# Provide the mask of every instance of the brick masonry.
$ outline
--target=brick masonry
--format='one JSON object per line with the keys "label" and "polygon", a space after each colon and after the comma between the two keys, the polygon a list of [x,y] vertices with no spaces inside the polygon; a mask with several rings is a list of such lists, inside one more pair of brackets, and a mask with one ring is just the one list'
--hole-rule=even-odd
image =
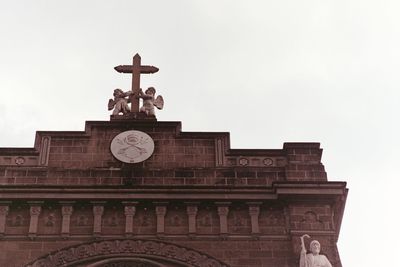
{"label": "brick masonry", "polygon": [[[347,193],[346,184],[342,182],[329,182],[321,160],[322,150],[319,143],[285,143],[282,149],[231,149],[229,139],[229,133],[191,132],[182,132],[180,122],[165,122],[133,120],[113,120],[109,121],[88,121],[83,132],[56,132],[44,131],[36,132],[34,148],[0,148],[0,266],[37,266],[38,260],[72,246],[105,240],[153,240],[155,245],[162,247],[169,242],[177,250],[201,254],[203,259],[217,262],[223,266],[298,266],[300,246],[299,237],[306,232],[321,242],[322,249],[335,267],[341,265],[336,245]],[[122,163],[112,156],[109,146],[114,136],[126,130],[137,130],[149,134],[155,142],[155,150],[152,156],[144,162],[133,164]],[[166,266],[179,266],[170,262],[172,252],[168,252],[164,260],[160,255],[156,258]],[[198,260],[190,263],[181,259],[185,266],[207,266]],[[63,266],[75,266],[76,262],[64,259]],[[143,258],[156,260],[150,253]],[[88,256],[87,262],[95,261]],[[107,258],[117,257],[110,254]]]}

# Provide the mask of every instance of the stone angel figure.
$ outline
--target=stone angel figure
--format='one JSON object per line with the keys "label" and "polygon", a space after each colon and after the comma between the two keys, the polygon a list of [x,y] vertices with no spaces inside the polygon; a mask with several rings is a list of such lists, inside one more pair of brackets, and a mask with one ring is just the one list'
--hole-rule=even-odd
{"label": "stone angel figure", "polygon": [[164,101],[162,95],[158,95],[155,99],[155,95],[156,91],[154,87],[150,87],[144,92],[140,89],[138,97],[143,99],[143,104],[141,108],[140,107],[140,112],[144,113],[148,116],[153,116],[155,115],[155,111],[154,106],[158,108],[160,110],[162,109],[164,105]]}
{"label": "stone angel figure", "polygon": [[300,255],[300,267],[332,267],[331,263],[329,261],[325,255],[319,255],[321,246],[319,242],[316,240],[311,241],[310,246],[311,253],[307,254],[304,242],[304,237],[310,238],[310,236],[306,234],[300,237],[302,249]]}
{"label": "stone angel figure", "polygon": [[118,89],[115,89],[113,94],[114,98],[115,99],[109,99],[108,106],[108,110],[112,110],[114,108],[112,115],[117,115],[120,113],[125,114],[129,112],[130,110],[130,106],[129,108],[128,104],[130,101],[127,97],[131,95],[132,91],[123,92],[122,90],[117,88]]}

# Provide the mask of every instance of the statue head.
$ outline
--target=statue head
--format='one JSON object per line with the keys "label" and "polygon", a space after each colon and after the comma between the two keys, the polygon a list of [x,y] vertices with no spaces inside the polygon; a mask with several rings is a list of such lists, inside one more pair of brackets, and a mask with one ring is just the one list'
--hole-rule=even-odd
{"label": "statue head", "polygon": [[155,89],[154,87],[150,87],[144,92],[147,94],[155,95],[156,90]]}
{"label": "statue head", "polygon": [[117,88],[116,90],[115,88],[113,95],[115,96],[119,96],[123,94],[123,91],[121,89]]}
{"label": "statue head", "polygon": [[320,253],[320,249],[321,247],[320,243],[316,240],[312,240],[314,241],[311,241],[310,245],[310,249],[312,253],[312,254],[316,255]]}

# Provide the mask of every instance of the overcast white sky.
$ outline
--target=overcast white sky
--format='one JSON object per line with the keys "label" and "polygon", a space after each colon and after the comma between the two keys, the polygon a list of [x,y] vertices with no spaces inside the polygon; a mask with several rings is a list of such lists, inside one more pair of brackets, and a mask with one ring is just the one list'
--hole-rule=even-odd
{"label": "overcast white sky", "polygon": [[398,154],[400,147],[400,126],[397,118],[400,112],[400,74],[400,1],[342,0],[223,1],[160,1],[92,1],[72,0],[58,1],[0,0],[0,147],[32,147],[36,130],[83,130],[85,120],[110,120],[107,102],[115,88],[130,89],[131,77],[112,70],[115,65],[130,64],[135,53],[142,55],[142,64],[158,66],[160,71],[142,79],[142,87],[154,86],[165,99],[165,109],[157,114],[159,120],[182,121],[184,131],[230,131],[232,148],[282,148],[284,142],[305,141],[320,142],[324,150],[323,160],[330,181],[347,181],[350,190],[339,241],[339,249],[344,267],[394,266],[400,249],[398,194]]}

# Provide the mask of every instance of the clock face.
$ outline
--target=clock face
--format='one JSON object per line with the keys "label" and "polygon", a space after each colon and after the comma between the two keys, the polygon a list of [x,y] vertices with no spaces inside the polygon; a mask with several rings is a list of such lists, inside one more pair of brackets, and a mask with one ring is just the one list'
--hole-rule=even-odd
{"label": "clock face", "polygon": [[141,162],[149,158],[152,154],[154,150],[154,142],[151,137],[147,134],[143,132],[134,130],[130,130],[121,133],[114,137],[111,142],[110,149],[114,157],[123,162],[128,163],[136,163]]}

